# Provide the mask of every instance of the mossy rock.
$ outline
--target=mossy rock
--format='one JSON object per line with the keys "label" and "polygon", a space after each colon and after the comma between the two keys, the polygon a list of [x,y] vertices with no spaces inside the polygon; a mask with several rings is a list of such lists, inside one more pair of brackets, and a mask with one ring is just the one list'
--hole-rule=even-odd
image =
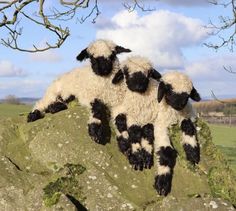
{"label": "mossy rock", "polygon": [[26,116],[10,119],[0,119],[0,169],[0,210],[74,210],[78,209],[99,210],[187,210],[195,209],[202,210],[210,210],[216,207],[220,210],[226,210],[233,209],[232,204],[236,205],[236,190],[235,177],[221,154],[214,146],[208,126],[203,121],[198,121],[198,137],[201,147],[201,163],[195,167],[187,163],[180,141],[180,132],[178,127],[173,127],[170,132],[173,144],[178,152],[178,156],[174,174],[171,193],[166,197],[159,197],[153,186],[154,182],[155,168],[141,172],[135,171],[130,167],[126,158],[119,152],[113,131],[111,142],[104,146],[94,143],[87,134],[87,127],[88,113],[86,109],[80,106],[74,106],[69,109],[53,115],[48,114],[45,118],[32,123],[26,123]]}

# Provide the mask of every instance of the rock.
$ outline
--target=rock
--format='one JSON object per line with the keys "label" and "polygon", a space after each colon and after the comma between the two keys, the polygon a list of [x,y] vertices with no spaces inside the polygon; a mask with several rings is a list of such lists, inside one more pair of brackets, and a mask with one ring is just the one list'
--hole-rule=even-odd
{"label": "rock", "polygon": [[236,205],[236,182],[235,177],[221,154],[212,143],[209,129],[204,122],[198,120],[198,134],[201,147],[201,163],[197,166],[191,166],[186,160],[180,141],[180,133],[178,127],[173,127],[171,131],[173,144],[179,153],[175,167],[171,193],[166,197],[160,197],[153,188],[155,168],[141,172],[133,170],[124,156],[119,152],[114,134],[110,143],[104,145],[99,145],[92,141],[87,134],[87,110],[80,106],[75,106],[67,110],[53,115],[47,114],[45,118],[31,123],[26,123],[26,118],[22,117],[11,119],[0,119],[0,210],[8,211],[18,210],[126,210],[193,210],[233,210],[232,204]]}

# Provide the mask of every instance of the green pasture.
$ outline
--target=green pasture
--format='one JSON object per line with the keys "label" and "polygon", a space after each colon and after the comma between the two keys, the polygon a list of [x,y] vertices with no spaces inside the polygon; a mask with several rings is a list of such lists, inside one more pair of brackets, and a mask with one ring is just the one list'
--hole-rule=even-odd
{"label": "green pasture", "polygon": [[0,102],[0,117],[13,117],[18,116],[22,114],[26,113],[30,111],[32,107],[32,105],[21,105],[5,104],[3,103],[2,105]]}
{"label": "green pasture", "polygon": [[235,171],[236,171],[236,127],[232,127],[221,125],[210,125],[211,133],[212,133],[213,141],[217,146],[225,155],[230,164]]}

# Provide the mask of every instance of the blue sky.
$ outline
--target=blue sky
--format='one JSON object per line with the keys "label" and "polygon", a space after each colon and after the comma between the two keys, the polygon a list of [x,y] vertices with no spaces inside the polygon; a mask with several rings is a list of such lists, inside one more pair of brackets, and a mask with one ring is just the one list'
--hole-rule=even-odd
{"label": "blue sky", "polygon": [[[12,50],[0,45],[0,98],[4,98],[7,94],[13,94],[20,97],[41,97],[50,83],[59,75],[83,64],[79,63],[75,60],[77,54],[96,38],[106,38],[111,39],[120,45],[132,49],[134,55],[138,54],[150,58],[157,70],[162,73],[172,70],[177,70],[185,72],[193,79],[195,87],[197,88],[203,97],[209,97],[212,89],[218,97],[222,95],[236,97],[235,91],[236,89],[236,74],[231,74],[223,70],[223,66],[230,66],[236,71],[236,54],[228,51],[228,49],[221,49],[217,52],[204,46],[203,43],[209,41],[216,41],[216,38],[209,36],[208,31],[204,26],[207,25],[210,18],[217,23],[219,14],[225,15],[229,12],[220,7],[213,6],[203,0],[180,0],[146,1],[145,5],[156,9],[151,12],[142,12],[138,10],[130,13],[122,6],[121,1],[115,1],[101,0],[100,9],[102,13],[95,24],[91,24],[91,18],[82,24],[78,23],[74,20],[65,23],[71,28],[71,35],[60,49],[34,54],[24,53]],[[52,38],[49,34],[41,29],[36,27],[28,22],[25,23],[23,32],[24,36],[21,41],[22,45],[30,47],[32,43],[41,45]],[[0,37],[6,36],[6,32],[0,29]],[[50,8],[54,1],[48,1],[47,8]],[[82,11],[81,15],[89,12],[88,11]],[[32,12],[37,8],[31,7]],[[121,56],[121,61],[126,56]]]}

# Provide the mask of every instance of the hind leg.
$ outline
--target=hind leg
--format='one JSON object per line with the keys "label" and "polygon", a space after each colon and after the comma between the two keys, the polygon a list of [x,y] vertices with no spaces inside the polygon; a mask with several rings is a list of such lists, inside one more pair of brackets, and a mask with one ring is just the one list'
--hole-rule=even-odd
{"label": "hind leg", "polygon": [[[54,102],[49,104],[48,106],[44,106],[47,108],[40,111],[38,108],[29,113],[27,117],[27,122],[31,122],[35,121],[44,117],[44,112],[53,114],[67,109],[67,104],[75,99],[75,97],[74,95],[70,95],[70,96],[64,99],[63,100],[61,96],[56,97]],[[45,99],[44,105],[47,104]],[[41,100],[41,101],[42,102],[44,99]],[[37,108],[37,106],[35,107]]]}

